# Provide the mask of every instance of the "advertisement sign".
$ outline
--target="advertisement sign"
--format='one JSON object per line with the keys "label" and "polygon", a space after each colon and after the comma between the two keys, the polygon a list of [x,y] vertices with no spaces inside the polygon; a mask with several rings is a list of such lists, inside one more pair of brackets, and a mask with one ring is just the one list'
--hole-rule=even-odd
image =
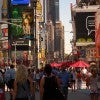
{"label": "advertisement sign", "polygon": [[97,12],[77,12],[75,16],[74,16],[76,31],[76,42],[95,42],[95,13]]}
{"label": "advertisement sign", "polygon": [[29,41],[27,40],[22,39],[18,39],[12,42],[12,50],[15,50],[15,47],[17,51],[24,51],[22,50],[26,51],[29,50]]}
{"label": "advertisement sign", "polygon": [[4,40],[6,41],[2,41],[3,50],[4,49],[8,49],[8,40]]}
{"label": "advertisement sign", "polygon": [[30,2],[30,0],[11,0],[11,4],[14,5],[28,5]]}
{"label": "advertisement sign", "polygon": [[10,14],[11,18],[11,23],[15,23],[11,25],[10,26],[10,30],[11,38],[14,39],[22,38],[26,39],[30,40],[28,39],[33,40],[33,27],[32,29],[33,25],[33,15],[32,11],[28,10],[26,10],[25,6],[12,6],[11,9],[11,16]]}
{"label": "advertisement sign", "polygon": [[15,23],[11,25],[10,26],[10,32],[9,32],[11,35],[10,34],[11,38],[16,39],[17,38],[21,38],[21,37],[23,34],[22,21],[22,12],[24,8],[22,7],[15,6],[17,7],[13,6],[12,6],[10,14],[11,18],[11,23]]}
{"label": "advertisement sign", "polygon": [[[3,20],[7,19],[8,15],[7,17],[8,13],[8,0],[3,0],[2,9],[2,18]],[[1,3],[0,2],[0,4],[1,4]]]}
{"label": "advertisement sign", "polygon": [[98,43],[100,43],[100,12],[98,11],[95,16],[95,31],[96,29],[95,34],[95,41],[96,45]]}
{"label": "advertisement sign", "polygon": [[96,50],[96,57],[100,57],[100,11],[98,11],[95,16],[95,38]]}
{"label": "advertisement sign", "polygon": [[3,24],[2,23],[1,28],[2,37],[8,37],[8,24]]}
{"label": "advertisement sign", "polygon": [[42,6],[40,1],[37,1],[36,12],[37,12],[37,16],[36,16],[38,21],[41,22],[43,21],[42,10]]}
{"label": "advertisement sign", "polygon": [[33,15],[31,14],[34,14],[30,11],[25,11],[23,12],[22,13],[22,17],[23,23],[22,28],[23,26],[23,34],[26,36],[31,34],[31,27],[33,23],[33,17],[32,19]]}
{"label": "advertisement sign", "polygon": [[0,0],[0,21],[2,17],[1,15],[3,15],[1,13],[3,12],[1,11],[3,4],[3,0]]}

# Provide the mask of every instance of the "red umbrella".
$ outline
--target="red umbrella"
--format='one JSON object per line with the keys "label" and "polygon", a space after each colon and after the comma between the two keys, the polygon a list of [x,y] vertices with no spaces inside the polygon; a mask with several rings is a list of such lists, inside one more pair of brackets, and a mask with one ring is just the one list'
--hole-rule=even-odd
{"label": "red umbrella", "polygon": [[61,64],[54,62],[50,64],[52,67],[57,67],[61,66]]}
{"label": "red umbrella", "polygon": [[90,67],[90,65],[83,61],[79,61],[75,62],[76,63],[69,65],[72,67]]}
{"label": "red umbrella", "polygon": [[66,62],[62,62],[61,65],[62,66],[66,66],[67,67],[71,65],[72,64],[74,64],[70,61]]}

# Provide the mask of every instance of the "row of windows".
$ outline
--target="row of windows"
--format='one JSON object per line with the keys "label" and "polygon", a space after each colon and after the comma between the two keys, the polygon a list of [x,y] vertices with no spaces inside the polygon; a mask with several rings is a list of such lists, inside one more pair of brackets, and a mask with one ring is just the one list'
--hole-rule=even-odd
{"label": "row of windows", "polygon": [[77,5],[82,7],[84,5],[88,6],[89,5],[99,5],[100,0],[99,2],[99,0],[82,0],[78,3],[79,4]]}
{"label": "row of windows", "polygon": [[89,49],[91,50],[87,50],[87,56],[90,57],[95,57],[96,55],[96,50],[94,49]]}

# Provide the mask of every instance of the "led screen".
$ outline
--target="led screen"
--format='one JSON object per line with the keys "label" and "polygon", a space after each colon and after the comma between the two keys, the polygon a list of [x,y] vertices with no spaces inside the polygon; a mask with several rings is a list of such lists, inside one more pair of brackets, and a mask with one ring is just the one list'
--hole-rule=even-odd
{"label": "led screen", "polygon": [[76,35],[76,42],[95,42],[95,12],[77,12],[75,16],[74,17],[75,21]]}
{"label": "led screen", "polygon": [[11,0],[11,4],[14,5],[25,5],[29,4],[30,0]]}

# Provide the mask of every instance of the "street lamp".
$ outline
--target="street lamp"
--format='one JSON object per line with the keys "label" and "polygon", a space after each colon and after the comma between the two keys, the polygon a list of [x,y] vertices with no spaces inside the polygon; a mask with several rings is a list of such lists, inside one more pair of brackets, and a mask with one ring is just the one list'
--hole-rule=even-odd
{"label": "street lamp", "polygon": [[16,48],[17,44],[16,42],[13,42],[12,46],[13,44],[15,48],[14,53],[15,51],[14,59],[15,67],[16,69],[16,63],[17,63],[16,59],[17,55],[16,57],[17,46]]}
{"label": "street lamp", "polygon": [[33,44],[34,46],[33,59],[36,67],[37,65],[37,55],[36,48],[37,50],[36,41],[36,10],[37,4],[37,0],[31,0],[31,6],[33,10],[33,29],[34,39],[33,42],[34,40]]}

